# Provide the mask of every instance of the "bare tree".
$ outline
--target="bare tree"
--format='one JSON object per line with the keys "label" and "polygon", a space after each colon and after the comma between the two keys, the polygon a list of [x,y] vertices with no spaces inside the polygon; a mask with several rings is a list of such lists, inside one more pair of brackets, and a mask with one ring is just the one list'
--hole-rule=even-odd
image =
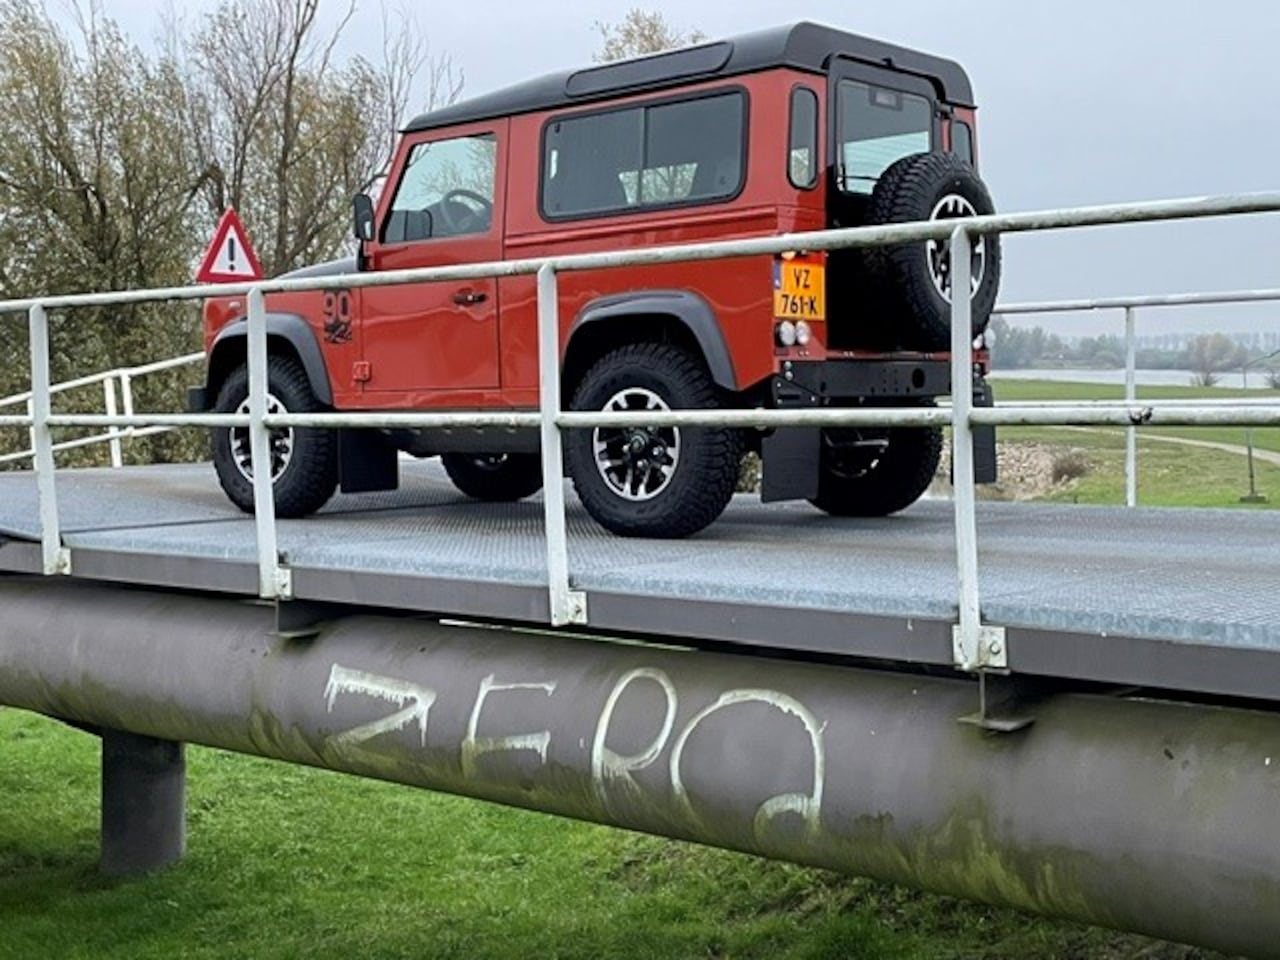
{"label": "bare tree", "polygon": [[[174,22],[160,51],[145,50],[125,37],[94,0],[73,0],[69,29],[48,15],[41,0],[0,0],[0,296],[177,285],[187,282],[215,219],[228,204],[239,207],[272,272],[339,253],[348,242],[350,196],[386,165],[394,130],[409,112],[456,99],[462,78],[448,58],[432,56],[408,12],[385,16],[382,63],[338,56],[338,40],[350,21],[354,6],[327,32],[317,26],[317,0],[226,0],[189,30]],[[51,324],[53,372],[56,379],[176,355],[199,347],[200,331],[194,308],[147,306],[106,311],[79,310]],[[189,456],[198,447],[171,435],[147,441],[153,456]],[[140,383],[136,400],[148,406],[150,382],[171,392],[154,405],[173,409],[179,378]],[[0,396],[26,389],[25,372],[17,365],[0,371]],[[12,324],[8,343],[22,350],[21,324]]]}
{"label": "bare tree", "polygon": [[433,57],[413,19],[404,9],[395,17],[383,11],[383,62],[376,66],[359,57],[337,64],[334,52],[355,11],[353,2],[334,28],[322,33],[317,26],[318,0],[225,0],[184,44],[179,54],[189,92],[186,118],[192,166],[204,172],[201,193],[208,223],[232,205],[242,214],[251,235],[267,238],[261,251],[264,268],[272,274],[339,253],[347,241],[349,199],[385,169],[396,127],[416,98],[419,80],[425,76],[427,90],[419,102],[423,107],[438,106],[459,96],[462,78],[448,57]]}
{"label": "bare tree", "polygon": [[1245,348],[1224,334],[1216,333],[1195,337],[1188,346],[1188,359],[1194,374],[1193,381],[1198,386],[1214,386],[1219,380],[1219,374],[1224,371],[1241,367],[1247,360],[1247,352]]}
{"label": "bare tree", "polygon": [[598,62],[609,62],[637,57],[700,42],[706,38],[700,30],[679,28],[669,24],[661,12],[633,7],[619,23],[607,23],[596,20],[595,27],[600,35],[602,45],[593,58]]}
{"label": "bare tree", "polygon": [[382,163],[373,173],[366,185],[387,173],[396,142],[398,126],[405,121],[415,94],[415,87],[421,89],[420,105],[426,109],[453,103],[461,95],[465,77],[448,54],[432,55],[428,41],[414,25],[415,21],[407,8],[401,5],[393,15],[385,6],[382,11],[382,57],[380,76],[381,110],[377,117],[385,134],[380,149]]}

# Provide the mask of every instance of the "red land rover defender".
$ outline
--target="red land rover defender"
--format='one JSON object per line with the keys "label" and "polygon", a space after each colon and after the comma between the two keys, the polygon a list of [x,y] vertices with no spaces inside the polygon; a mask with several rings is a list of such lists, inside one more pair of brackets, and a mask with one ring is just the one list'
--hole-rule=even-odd
{"label": "red land rover defender", "polygon": [[[989,194],[975,173],[975,105],[967,76],[956,63],[825,27],[803,23],[641,58],[544,77],[422,115],[406,126],[380,200],[356,197],[357,257],[293,273],[308,276],[504,260],[770,235],[838,227],[991,213]],[[880,249],[570,272],[559,278],[563,393],[575,411],[929,404],[949,391],[949,258],[945,244],[928,242]],[[533,276],[271,295],[268,300],[270,410],[533,410],[539,395]],[[582,502],[596,520],[619,535],[689,536],[717,519],[734,491],[745,451],[762,454],[764,500],[807,499],[832,515],[885,515],[914,503],[936,472],[942,438],[939,429],[783,429],[635,428],[570,431],[565,440],[567,468]],[[439,457],[459,490],[481,500],[512,501],[534,494],[541,484],[537,431],[430,429],[391,431],[298,429],[274,431],[271,446],[276,509],[282,517],[313,513],[334,494],[394,488],[399,452]],[[245,411],[247,390],[245,300],[221,297],[205,306],[206,384],[191,393],[197,410]],[[248,430],[216,431],[212,452],[220,483],[237,506],[253,508]],[[993,237],[972,249],[974,336],[983,332],[997,294],[1001,250]],[[979,480],[994,479],[994,436],[987,432],[979,450]],[[976,352],[979,403],[987,401],[985,352]]]}

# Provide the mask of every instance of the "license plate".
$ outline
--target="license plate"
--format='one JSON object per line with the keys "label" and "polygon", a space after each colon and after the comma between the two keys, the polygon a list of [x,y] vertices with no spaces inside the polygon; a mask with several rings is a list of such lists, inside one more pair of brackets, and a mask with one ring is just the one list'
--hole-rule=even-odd
{"label": "license plate", "polygon": [[825,320],[825,264],[821,255],[774,260],[774,312],[776,318],[792,320]]}

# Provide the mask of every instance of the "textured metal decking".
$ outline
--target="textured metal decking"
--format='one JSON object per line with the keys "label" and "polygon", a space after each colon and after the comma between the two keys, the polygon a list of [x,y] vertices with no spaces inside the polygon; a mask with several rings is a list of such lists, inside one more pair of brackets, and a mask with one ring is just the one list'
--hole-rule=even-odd
{"label": "textured metal decking", "polygon": [[[983,619],[1008,628],[1010,667],[1019,672],[1280,699],[1280,513],[1120,508],[992,503],[979,508]],[[802,504],[762,506],[751,497],[739,497],[721,520],[695,539],[675,542],[629,540],[609,536],[569,497],[570,559],[574,585],[586,591],[594,629],[949,665],[956,590],[951,504],[927,501],[896,517],[877,520],[834,520]],[[396,493],[336,498],[319,517],[279,523],[279,544],[293,573],[296,598],[537,623],[547,620],[541,507],[533,501],[510,505],[476,504],[457,493],[434,464],[405,463]],[[226,503],[207,464],[58,472],[59,507],[76,577],[252,595],[257,583],[252,520]],[[35,481],[26,473],[0,477],[0,571],[38,570]]]}

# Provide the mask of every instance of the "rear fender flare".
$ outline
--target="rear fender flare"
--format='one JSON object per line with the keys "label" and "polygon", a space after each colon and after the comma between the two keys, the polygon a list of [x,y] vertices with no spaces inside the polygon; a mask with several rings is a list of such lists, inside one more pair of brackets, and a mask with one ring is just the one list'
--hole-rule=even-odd
{"label": "rear fender flare", "polygon": [[713,381],[725,390],[736,391],[738,386],[730,352],[712,307],[702,297],[688,291],[672,290],[650,290],[607,296],[592,301],[579,313],[570,330],[565,349],[566,358],[572,352],[575,337],[585,329],[604,322],[639,316],[668,318],[684,327],[698,345]]}

